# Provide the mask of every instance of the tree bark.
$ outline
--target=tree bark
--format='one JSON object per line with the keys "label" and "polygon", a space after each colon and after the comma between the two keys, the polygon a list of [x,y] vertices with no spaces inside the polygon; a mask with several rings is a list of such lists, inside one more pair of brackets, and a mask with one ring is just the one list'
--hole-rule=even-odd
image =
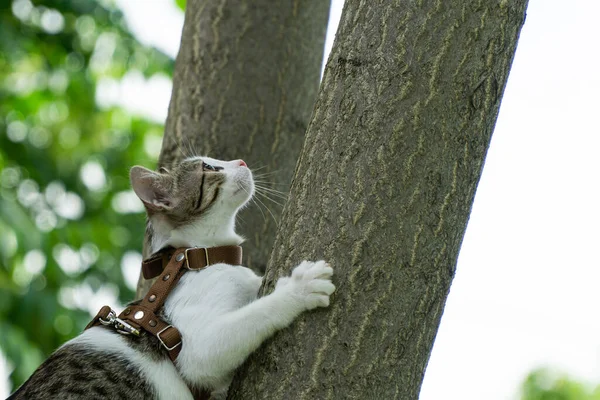
{"label": "tree bark", "polygon": [[[269,173],[267,180],[278,190],[287,192],[304,137],[318,88],[329,9],[329,0],[302,0],[275,2],[268,0],[188,0],[180,49],[175,64],[172,95],[159,162],[159,166],[168,166],[192,154],[207,155],[225,160],[243,158],[251,168],[261,168],[258,174]],[[280,217],[281,209],[272,203],[269,207],[273,215],[250,206],[241,215],[241,234],[247,238],[244,259],[248,266],[264,270],[276,233],[275,218]],[[146,292],[150,283],[140,279],[138,286],[138,297]]]}
{"label": "tree bark", "polygon": [[459,250],[524,18],[527,0],[381,1],[347,0],[326,70],[268,267],[263,293],[271,291],[278,276],[285,275],[302,259],[328,259],[336,271],[336,289],[330,308],[304,314],[291,328],[281,332],[252,356],[238,373],[228,399],[417,399],[427,363],[454,273]]}

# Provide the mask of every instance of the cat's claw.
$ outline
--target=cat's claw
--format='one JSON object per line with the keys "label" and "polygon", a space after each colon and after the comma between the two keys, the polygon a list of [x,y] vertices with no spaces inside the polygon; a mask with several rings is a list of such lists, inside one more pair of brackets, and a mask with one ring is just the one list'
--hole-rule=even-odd
{"label": "cat's claw", "polygon": [[288,291],[293,297],[301,302],[303,308],[310,310],[319,307],[327,307],[329,304],[329,297],[335,290],[335,285],[330,281],[333,274],[333,270],[327,262],[321,260],[316,262],[304,261],[297,266],[292,272],[291,278],[282,278],[277,282],[276,289],[280,288]]}

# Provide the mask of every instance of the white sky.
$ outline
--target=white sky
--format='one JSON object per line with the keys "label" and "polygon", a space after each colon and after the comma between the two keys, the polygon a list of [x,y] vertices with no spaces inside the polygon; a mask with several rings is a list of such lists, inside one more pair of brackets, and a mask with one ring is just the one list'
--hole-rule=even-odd
{"label": "white sky", "polygon": [[[600,244],[598,229],[600,222],[599,156],[600,138],[597,120],[600,88],[600,25],[597,21],[600,5],[597,0],[571,0],[568,4],[559,0],[530,0],[527,18],[521,37],[460,256],[457,271],[425,378],[420,399],[502,400],[518,398],[518,386],[528,372],[539,366],[550,366],[591,382],[600,382],[600,323],[596,317],[599,300],[600,263],[596,254]],[[170,0],[117,0],[134,32],[144,43],[153,44],[174,57],[178,49],[183,17]],[[136,74],[138,90],[131,90],[132,81],[127,82],[113,99],[109,96],[104,101],[117,103],[161,121],[165,119],[171,86],[162,79],[146,82]],[[343,1],[334,0],[327,43],[330,49]]]}

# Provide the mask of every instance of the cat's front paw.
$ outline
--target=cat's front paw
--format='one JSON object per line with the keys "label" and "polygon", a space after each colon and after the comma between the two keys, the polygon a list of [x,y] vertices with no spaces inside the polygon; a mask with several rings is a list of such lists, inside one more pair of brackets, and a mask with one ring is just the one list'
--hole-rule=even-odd
{"label": "cat's front paw", "polygon": [[300,302],[303,309],[310,310],[319,307],[327,307],[329,304],[329,297],[335,290],[335,285],[330,281],[333,274],[333,270],[329,264],[322,260],[316,262],[304,261],[297,266],[292,272],[291,278],[281,278],[276,287],[277,289],[287,291],[296,300]]}

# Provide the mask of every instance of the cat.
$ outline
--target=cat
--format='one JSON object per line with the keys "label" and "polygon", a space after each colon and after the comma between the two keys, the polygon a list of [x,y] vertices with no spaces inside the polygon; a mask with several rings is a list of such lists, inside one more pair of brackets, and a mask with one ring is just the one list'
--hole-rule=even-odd
{"label": "cat", "polygon": [[[181,332],[183,339],[182,349],[175,363],[171,361],[154,336],[143,334],[139,337],[121,335],[114,330],[98,326],[90,328],[55,351],[9,399],[77,399],[82,398],[193,399],[190,388],[210,390],[215,398],[225,396],[235,370],[264,341],[277,331],[288,326],[304,311],[329,306],[329,296],[336,290],[331,280],[333,269],[324,261],[302,261],[293,271],[290,277],[280,277],[271,295],[256,298],[263,279],[246,267],[223,264],[214,264],[202,270],[185,273],[166,301],[161,316]],[[189,157],[169,170],[162,168],[157,172],[138,166],[132,168],[130,174],[132,188],[146,208],[149,253],[155,253],[166,247],[209,247],[240,244],[243,240],[234,230],[236,213],[247,204],[254,192],[254,183],[251,171],[242,160],[222,161],[206,157]]]}

